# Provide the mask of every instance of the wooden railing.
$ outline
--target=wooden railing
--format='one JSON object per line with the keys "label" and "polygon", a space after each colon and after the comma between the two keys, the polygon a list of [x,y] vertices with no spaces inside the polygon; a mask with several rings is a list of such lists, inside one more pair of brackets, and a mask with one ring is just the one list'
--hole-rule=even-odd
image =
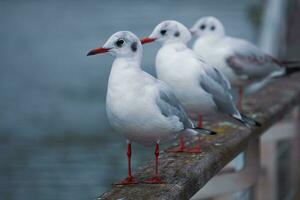
{"label": "wooden railing", "polygon": [[[217,118],[207,123],[209,127],[215,130],[220,134],[213,136],[206,136],[202,142],[202,148],[203,152],[200,154],[171,153],[161,152],[160,161],[160,172],[166,183],[154,185],[148,184],[140,184],[125,186],[112,186],[111,190],[102,195],[97,199],[106,200],[115,199],[134,200],[166,200],[171,199],[178,200],[189,199],[200,190],[199,198],[208,197],[212,193],[207,185],[205,191],[201,193],[201,188],[226,165],[240,153],[246,150],[245,158],[249,158],[239,176],[231,176],[231,181],[240,181],[231,184],[229,178],[227,184],[223,180],[223,186],[218,188],[216,183],[213,193],[218,194],[225,189],[230,190],[232,184],[236,187],[241,186],[239,189],[243,189],[243,187],[251,187],[257,179],[259,167],[259,138],[268,128],[275,124],[285,116],[289,111],[300,103],[300,74],[296,74],[292,76],[279,79],[274,81],[262,90],[248,97],[245,101],[243,107],[244,112],[262,123],[262,127],[258,128],[250,129],[229,122],[224,124],[224,119]],[[145,179],[152,176],[154,165],[154,161],[142,166],[134,173],[137,178]],[[222,179],[214,181],[222,183]]]}
{"label": "wooden railing", "polygon": [[[206,123],[205,127],[215,129],[219,134],[215,136],[208,136],[202,139],[202,154],[181,154],[161,152],[160,161],[160,172],[166,183],[157,185],[141,184],[125,186],[117,186],[113,185],[111,190],[101,195],[98,199],[105,200],[174,200],[184,200],[188,199],[195,200],[211,198],[218,199],[218,196],[227,199],[257,199],[261,200],[272,199],[278,199],[278,191],[281,187],[278,175],[278,142],[284,140],[289,140],[291,145],[289,155],[290,159],[285,169],[291,176],[289,185],[287,186],[290,190],[285,198],[291,197],[299,185],[300,149],[300,73],[291,76],[275,80],[259,92],[253,94],[246,99],[243,106],[243,112],[254,118],[262,123],[262,127],[250,130],[242,126],[239,126],[225,118],[218,118],[212,119]],[[288,3],[283,0],[267,1],[271,5],[266,6],[266,11],[264,16],[260,47],[271,55],[278,56],[279,50],[285,45],[284,40],[285,15]],[[153,175],[154,160],[137,169],[134,174],[136,178],[144,179]],[[285,124],[277,123],[291,112],[296,107],[297,116],[289,119]],[[287,123],[291,124],[295,131],[283,129]],[[232,163],[228,164],[239,154],[238,164]],[[257,182],[263,177],[263,184]],[[277,9],[275,17],[271,14]],[[229,194],[234,194],[234,196],[225,196]],[[291,1],[294,6],[296,1]],[[270,131],[266,131],[273,126]]]}

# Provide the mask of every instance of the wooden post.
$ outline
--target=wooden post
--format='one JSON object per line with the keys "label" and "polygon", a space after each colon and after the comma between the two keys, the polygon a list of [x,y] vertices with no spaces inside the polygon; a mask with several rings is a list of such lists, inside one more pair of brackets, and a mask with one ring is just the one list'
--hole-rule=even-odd
{"label": "wooden post", "polygon": [[[296,126],[298,118],[295,117],[295,112],[291,112],[288,118],[281,121],[268,130],[262,137],[262,171],[260,179],[260,186],[259,193],[257,200],[273,199],[277,199],[278,189],[280,186],[280,181],[278,177],[278,165],[279,167],[278,158],[278,151],[279,153],[278,145],[280,141],[288,141],[292,144],[291,149],[291,164],[287,164],[287,168],[286,170],[293,180],[298,171],[297,164],[294,164],[298,154],[297,153],[298,143],[295,126]],[[292,180],[288,185],[295,186]],[[292,192],[293,187],[291,187]]]}
{"label": "wooden post", "polygon": [[300,188],[299,190],[300,178],[300,106],[298,106],[297,109],[297,114],[295,122],[295,136],[293,140],[292,141],[292,149],[291,164],[290,162],[291,168],[292,178],[291,183],[293,187],[293,193],[298,193],[299,196]]}
{"label": "wooden post", "polygon": [[250,141],[247,148],[245,152],[245,165],[243,169],[239,171],[231,173],[222,173],[218,175],[213,178],[198,192],[190,200],[200,200],[200,199],[216,197],[220,196],[224,197],[224,195],[233,194],[231,197],[236,196],[253,196],[253,194],[245,195],[249,191],[255,191],[255,185],[258,179],[260,167],[260,156],[259,137]]}

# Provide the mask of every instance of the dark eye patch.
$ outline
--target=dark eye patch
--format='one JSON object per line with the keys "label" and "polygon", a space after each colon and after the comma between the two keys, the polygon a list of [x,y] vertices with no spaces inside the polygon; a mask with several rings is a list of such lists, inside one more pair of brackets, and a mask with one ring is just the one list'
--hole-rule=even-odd
{"label": "dark eye patch", "polygon": [[204,24],[199,27],[201,30],[204,30],[206,27]]}
{"label": "dark eye patch", "polygon": [[118,39],[115,43],[116,46],[118,47],[122,47],[124,45],[125,41],[122,39]]}
{"label": "dark eye patch", "polygon": [[133,42],[131,45],[131,50],[134,52],[138,51],[137,50],[137,42]]}
{"label": "dark eye patch", "polygon": [[180,35],[179,31],[176,31],[174,35],[175,37],[179,37]]}
{"label": "dark eye patch", "polygon": [[165,35],[167,31],[167,30],[164,29],[160,31],[161,35]]}
{"label": "dark eye patch", "polygon": [[215,30],[215,26],[211,26],[211,28],[210,28],[212,31]]}

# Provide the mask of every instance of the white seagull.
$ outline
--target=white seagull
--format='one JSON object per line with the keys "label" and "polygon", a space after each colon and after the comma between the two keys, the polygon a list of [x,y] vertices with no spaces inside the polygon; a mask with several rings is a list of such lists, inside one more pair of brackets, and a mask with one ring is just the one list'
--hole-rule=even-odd
{"label": "white seagull", "polygon": [[159,50],[156,56],[156,70],[158,78],[164,81],[171,87],[182,104],[193,119],[195,116],[211,114],[217,111],[230,116],[241,122],[248,127],[253,126],[259,126],[259,123],[240,113],[234,104],[232,96],[230,92],[231,87],[230,84],[221,72],[217,69],[208,65],[196,55],[192,50],[188,48],[186,44],[191,38],[191,33],[184,25],[176,21],[170,20],[166,20],[157,25],[149,37],[142,39],[142,44],[156,41],[160,42],[162,46]]}
{"label": "white seagull", "polygon": [[132,176],[131,171],[131,141],[139,143],[146,146],[155,145],[155,153],[156,161],[155,174],[154,178],[145,180],[146,183],[161,183],[163,179],[159,178],[158,169],[159,143],[173,138],[177,135],[185,132],[189,132],[193,135],[202,134],[215,134],[215,132],[195,127],[171,90],[165,83],[155,78],[141,69],[142,53],[142,46],[140,40],[132,33],[128,31],[121,31],[112,35],[106,42],[103,47],[91,50],[87,56],[105,53],[109,53],[116,57],[113,63],[108,83],[106,103],[106,107],[108,118],[113,128],[127,138],[128,150],[127,154],[128,158],[128,177],[118,184],[133,184],[137,183]]}
{"label": "white seagull", "polygon": [[[224,26],[217,18],[209,16],[201,18],[194,24],[190,30],[192,34],[198,37],[193,46],[194,52],[208,63],[219,69],[229,80],[232,84],[241,85],[245,79],[254,80],[261,80],[266,78],[270,80],[276,77],[288,75],[300,70],[299,66],[291,66],[291,64],[297,64],[297,62],[289,61],[280,61],[265,53],[253,44],[243,39],[232,37],[226,35]],[[249,91],[257,89],[262,87],[255,84]],[[267,82],[263,81],[262,83]]]}

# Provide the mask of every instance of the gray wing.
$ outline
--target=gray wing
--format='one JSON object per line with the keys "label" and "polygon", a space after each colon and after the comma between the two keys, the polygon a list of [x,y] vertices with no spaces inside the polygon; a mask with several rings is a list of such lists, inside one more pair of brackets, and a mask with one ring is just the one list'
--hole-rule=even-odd
{"label": "gray wing", "polygon": [[221,72],[217,69],[213,67],[206,67],[205,70],[206,73],[203,73],[200,78],[200,85],[207,93],[211,94],[212,97],[218,109],[219,110],[224,113],[231,115],[237,114],[239,112],[238,111],[233,100],[230,90],[231,89],[230,84],[228,81]]}
{"label": "gray wing", "polygon": [[231,85],[230,83],[223,73],[221,72],[216,68],[211,66],[205,65],[204,70],[205,68],[205,73],[211,78],[218,83],[226,90],[230,91],[231,89]]}
{"label": "gray wing", "polygon": [[204,69],[205,73],[211,77],[212,79],[220,84],[225,88],[229,90],[231,90],[231,85],[227,78],[225,77],[223,73],[222,73],[216,68],[211,66],[199,57],[200,56],[195,55],[197,60],[201,62],[202,65],[201,68]]}
{"label": "gray wing", "polygon": [[264,77],[268,75],[273,71],[278,70],[280,70],[280,63],[275,59],[270,56],[266,55],[262,56],[252,55],[244,55],[238,52],[233,55],[229,56],[226,60],[227,64],[234,70],[236,74],[241,75],[245,75],[249,77],[250,78],[260,78]]}
{"label": "gray wing", "polygon": [[187,114],[181,105],[179,101],[175,95],[172,92],[168,86],[164,83],[160,81],[159,82],[159,94],[156,100],[157,105],[159,108],[162,114],[167,117],[173,116],[177,116],[182,123],[183,123],[185,128],[194,128],[194,126],[190,119],[188,118]]}
{"label": "gray wing", "polygon": [[280,69],[281,65],[279,61],[267,54],[266,54],[250,42],[244,40],[233,38],[228,38],[228,43],[231,47],[232,53],[226,60],[227,64],[239,75],[245,75],[251,78],[260,78],[266,76],[272,72],[272,71]]}

